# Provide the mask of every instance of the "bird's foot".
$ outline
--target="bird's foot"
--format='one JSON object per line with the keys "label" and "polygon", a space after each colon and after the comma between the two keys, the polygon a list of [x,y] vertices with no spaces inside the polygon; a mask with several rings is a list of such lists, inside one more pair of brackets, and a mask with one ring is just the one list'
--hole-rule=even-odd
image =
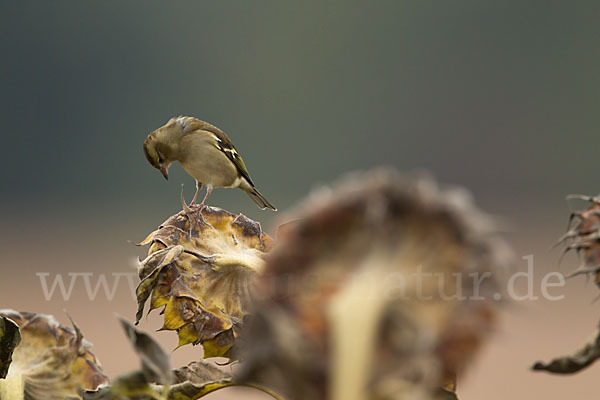
{"label": "bird's foot", "polygon": [[181,196],[181,201],[182,207],[187,216],[191,211],[192,202],[190,205],[186,204],[184,194],[184,186],[182,183]]}

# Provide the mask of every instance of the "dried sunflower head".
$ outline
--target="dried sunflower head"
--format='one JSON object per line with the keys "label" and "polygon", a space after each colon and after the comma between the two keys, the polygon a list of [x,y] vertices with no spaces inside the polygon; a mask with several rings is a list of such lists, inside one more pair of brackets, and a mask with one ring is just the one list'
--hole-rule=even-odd
{"label": "dried sunflower head", "polygon": [[[431,180],[403,176],[389,170],[379,170],[369,173],[352,175],[330,189],[325,189],[305,201],[287,224],[280,229],[277,245],[267,257],[267,263],[256,290],[264,296],[244,337],[247,342],[240,379],[269,386],[289,399],[433,399],[442,396],[440,386],[452,387],[455,374],[460,372],[485,338],[493,323],[494,309],[490,301],[470,301],[474,295],[490,297],[497,289],[494,272],[508,260],[506,247],[492,236],[493,224],[490,218],[475,208],[463,190],[440,190]],[[487,276],[477,284],[472,276]]]}
{"label": "dried sunflower head", "polygon": [[559,240],[558,245],[568,241],[564,253],[574,250],[583,255],[583,259],[581,264],[570,276],[582,275],[593,276],[595,281],[596,285],[600,287],[600,196],[595,197],[579,195],[570,195],[569,198],[575,198],[584,200],[589,202],[589,206],[583,210],[573,212],[570,217],[568,231]]}
{"label": "dried sunflower head", "polygon": [[63,400],[68,397],[78,398],[81,390],[92,390],[101,385],[108,383],[108,379],[102,372],[99,362],[90,350],[91,344],[84,340],[80,330],[73,322],[73,328],[60,325],[53,316],[7,310],[0,310],[0,316],[7,318],[16,323],[20,329],[21,342],[16,348],[13,354],[13,361],[9,368],[6,380],[0,380],[0,398],[18,398],[48,400],[58,399]]}
{"label": "dried sunflower head", "polygon": [[249,308],[251,285],[256,274],[263,267],[263,255],[271,248],[271,238],[262,231],[260,224],[242,215],[236,215],[215,207],[195,208],[191,209],[185,206],[184,210],[166,220],[158,229],[150,234],[140,245],[150,244],[148,256],[139,267],[140,284],[137,289],[138,310],[136,321],[142,317],[145,303],[150,298],[150,311],[164,306],[164,330],[177,330],[180,346],[187,344],[202,344],[205,357],[233,357],[233,344]]}
{"label": "dried sunflower head", "polygon": [[[582,210],[573,212],[570,217],[567,231],[559,240],[557,245],[567,243],[563,255],[572,250],[576,251],[582,258],[581,263],[577,269],[571,273],[569,277],[580,275],[594,278],[596,285],[600,287],[600,196],[571,195],[567,197],[583,200],[589,203],[588,207]],[[600,325],[594,334],[578,349],[568,355],[557,357],[548,362],[537,362],[532,366],[532,370],[563,374],[569,374],[576,373],[590,366],[600,358]]]}

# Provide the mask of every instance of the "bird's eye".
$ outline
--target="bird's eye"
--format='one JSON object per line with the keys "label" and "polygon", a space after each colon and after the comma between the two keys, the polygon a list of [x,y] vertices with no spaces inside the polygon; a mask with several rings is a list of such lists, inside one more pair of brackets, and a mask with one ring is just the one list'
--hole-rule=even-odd
{"label": "bird's eye", "polygon": [[163,158],[159,156],[158,161],[161,165],[164,161],[164,159]]}

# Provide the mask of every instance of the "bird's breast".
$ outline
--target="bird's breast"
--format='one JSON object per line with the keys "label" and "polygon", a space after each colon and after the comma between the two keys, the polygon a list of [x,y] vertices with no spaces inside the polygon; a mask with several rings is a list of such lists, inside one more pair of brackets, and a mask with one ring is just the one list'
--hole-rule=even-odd
{"label": "bird's breast", "polygon": [[210,145],[197,143],[191,143],[179,161],[186,172],[199,182],[216,187],[229,187],[236,186],[235,183],[239,184],[238,171],[234,164],[219,150],[214,145]]}

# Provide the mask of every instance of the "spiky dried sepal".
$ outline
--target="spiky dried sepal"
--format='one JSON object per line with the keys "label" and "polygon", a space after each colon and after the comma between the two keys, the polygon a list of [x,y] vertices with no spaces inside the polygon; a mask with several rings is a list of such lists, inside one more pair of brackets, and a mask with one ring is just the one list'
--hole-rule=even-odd
{"label": "spiky dried sepal", "polygon": [[561,244],[566,243],[564,253],[574,250],[583,256],[582,264],[569,275],[569,277],[580,275],[584,275],[587,277],[593,277],[596,285],[600,287],[600,198],[580,195],[570,195],[569,198],[575,198],[589,202],[590,204],[586,209],[578,211],[572,213],[569,219],[569,225],[567,231],[559,240],[557,244]]}
{"label": "spiky dried sepal", "polygon": [[263,256],[271,247],[271,238],[262,231],[260,224],[242,215],[236,215],[217,207],[191,208],[185,206],[184,210],[166,220],[158,229],[150,234],[140,245],[150,245],[148,256],[139,267],[140,283],[136,291],[138,303],[137,322],[141,319],[146,301],[150,299],[149,312],[160,307],[164,307],[164,330],[176,330],[179,337],[179,346],[190,344],[202,344],[205,357],[233,357],[232,348],[244,317],[248,312],[252,280],[263,264]]}

